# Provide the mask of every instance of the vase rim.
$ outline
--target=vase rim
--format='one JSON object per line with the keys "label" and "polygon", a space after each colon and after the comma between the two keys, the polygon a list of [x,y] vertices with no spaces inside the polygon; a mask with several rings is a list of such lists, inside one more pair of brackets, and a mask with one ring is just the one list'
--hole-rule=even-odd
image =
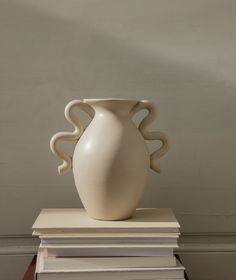
{"label": "vase rim", "polygon": [[89,98],[87,99],[83,99],[83,102],[92,102],[105,101],[109,101],[107,102],[112,101],[128,101],[137,102],[138,100],[133,99],[117,98]]}

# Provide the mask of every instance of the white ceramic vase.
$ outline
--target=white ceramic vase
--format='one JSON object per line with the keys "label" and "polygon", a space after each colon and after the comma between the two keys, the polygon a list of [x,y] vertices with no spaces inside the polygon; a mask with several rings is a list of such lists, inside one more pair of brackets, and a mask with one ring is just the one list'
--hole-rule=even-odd
{"label": "white ceramic vase", "polygon": [[[160,132],[149,132],[145,129],[155,117],[155,109],[152,103],[146,100],[141,101],[121,99],[85,99],[83,100],[73,100],[65,107],[65,114],[66,118],[74,127],[74,132],[60,132],[54,135],[51,140],[50,145],[52,152],[63,160],[63,164],[58,167],[59,174],[63,174],[73,168],[74,179],[79,195],[84,206],[90,216],[95,219],[108,220],[121,220],[129,218],[133,213],[142,197],[147,181],[150,167],[157,172],[161,172],[156,160],[165,154],[169,148],[168,139],[164,133]],[[89,114],[92,120],[86,129],[75,115],[75,109],[79,109]],[[77,141],[74,151],[73,156],[68,155],[65,151],[60,148],[58,144],[61,141]],[[144,140],[159,140],[163,143],[161,147],[150,155]],[[132,120],[133,115],[143,109],[147,109],[148,113],[137,128]]]}

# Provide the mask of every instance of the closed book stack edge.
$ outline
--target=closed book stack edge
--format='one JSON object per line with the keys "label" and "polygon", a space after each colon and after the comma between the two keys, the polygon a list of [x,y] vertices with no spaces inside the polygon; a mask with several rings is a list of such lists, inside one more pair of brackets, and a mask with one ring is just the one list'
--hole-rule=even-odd
{"label": "closed book stack edge", "polygon": [[178,247],[179,225],[171,209],[151,209],[137,209],[132,218],[122,221],[102,221],[91,219],[84,209],[43,209],[39,215],[33,226],[33,235],[39,236],[41,241],[38,253],[36,272],[36,280],[62,279],[67,280],[82,279],[115,279],[119,280],[126,279],[160,279],[165,280],[184,279],[184,268],[174,256],[173,250]]}

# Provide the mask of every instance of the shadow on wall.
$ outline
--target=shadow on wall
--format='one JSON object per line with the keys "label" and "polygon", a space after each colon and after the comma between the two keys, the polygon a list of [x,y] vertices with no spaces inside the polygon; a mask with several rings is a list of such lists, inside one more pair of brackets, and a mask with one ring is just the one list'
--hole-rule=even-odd
{"label": "shadow on wall", "polygon": [[[33,105],[39,101],[45,105],[50,101],[53,107],[64,105],[66,101],[72,98],[113,96],[142,99],[147,98],[161,103],[163,110],[162,114],[163,118],[162,127],[173,130],[182,130],[192,128],[204,130],[216,130],[220,127],[226,129],[233,124],[232,114],[228,114],[223,121],[221,113],[231,110],[231,101],[235,101],[235,89],[213,79],[186,66],[177,64],[166,57],[151,55],[138,49],[133,45],[117,40],[99,32],[96,28],[86,25],[78,20],[69,22],[52,14],[43,12],[23,3],[6,1],[1,8],[1,18],[7,21],[4,26],[2,52],[6,54],[2,64],[4,77],[1,82],[6,89],[26,90],[30,87],[30,92],[27,96]],[[50,111],[43,107],[41,114],[45,114],[49,117]],[[54,92],[49,90],[54,88]]]}

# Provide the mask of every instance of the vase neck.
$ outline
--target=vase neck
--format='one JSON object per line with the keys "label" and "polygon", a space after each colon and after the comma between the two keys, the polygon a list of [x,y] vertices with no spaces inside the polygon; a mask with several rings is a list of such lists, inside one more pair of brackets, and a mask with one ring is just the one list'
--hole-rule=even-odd
{"label": "vase neck", "polygon": [[115,115],[125,117],[125,116],[129,117],[132,109],[137,103],[138,102],[137,100],[121,99],[84,99],[83,101],[91,106],[95,111],[97,113],[106,111]]}

